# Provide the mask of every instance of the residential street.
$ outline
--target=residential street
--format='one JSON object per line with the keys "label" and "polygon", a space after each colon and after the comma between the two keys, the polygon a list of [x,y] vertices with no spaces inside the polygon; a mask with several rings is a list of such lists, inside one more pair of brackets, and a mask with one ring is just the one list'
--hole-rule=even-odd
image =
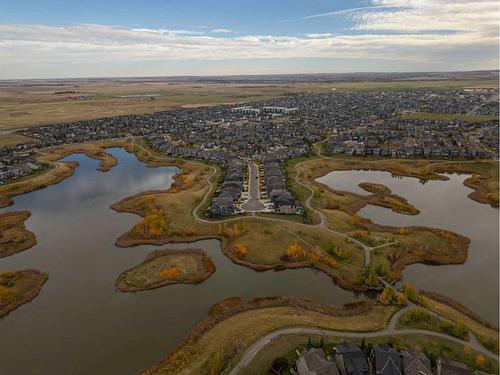
{"label": "residential street", "polygon": [[262,210],[266,207],[259,201],[259,189],[258,176],[259,172],[258,167],[254,162],[250,162],[249,167],[250,165],[249,186],[249,201],[240,207],[245,211],[249,211],[253,212]]}

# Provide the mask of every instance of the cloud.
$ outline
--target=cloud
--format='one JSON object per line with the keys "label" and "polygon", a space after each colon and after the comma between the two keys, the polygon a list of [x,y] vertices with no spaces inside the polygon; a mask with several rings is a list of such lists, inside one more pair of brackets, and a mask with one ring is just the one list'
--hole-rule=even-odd
{"label": "cloud", "polygon": [[230,29],[224,28],[218,28],[210,31],[211,33],[222,34],[227,34],[236,33],[236,32]]}
{"label": "cloud", "polygon": [[370,11],[377,11],[382,10],[388,8],[393,8],[396,6],[390,5],[377,5],[373,6],[363,7],[352,8],[323,13],[311,15],[300,18],[300,20],[305,20],[317,18],[328,17],[340,15],[352,14],[361,12]]}
{"label": "cloud", "polygon": [[253,35],[236,35],[228,29],[214,29],[210,33],[188,30],[129,28],[108,25],[82,24],[61,27],[38,25],[0,24],[0,74],[4,79],[12,76],[30,76],[30,69],[42,70],[64,65],[81,64],[93,65],[134,64],[149,62],[169,62],[182,60],[199,61],[270,59],[329,59],[334,60],[349,59],[365,70],[376,70],[396,61],[400,62],[400,70],[410,67],[421,70],[432,70],[436,67],[445,67],[449,70],[491,68],[498,68],[498,4],[496,0],[371,0],[371,4],[377,11],[367,11],[370,7],[351,9],[348,15],[352,22],[353,31],[342,34],[312,31],[301,36]]}
{"label": "cloud", "polygon": [[330,33],[309,33],[305,35],[309,38],[326,38],[334,36],[334,34]]}

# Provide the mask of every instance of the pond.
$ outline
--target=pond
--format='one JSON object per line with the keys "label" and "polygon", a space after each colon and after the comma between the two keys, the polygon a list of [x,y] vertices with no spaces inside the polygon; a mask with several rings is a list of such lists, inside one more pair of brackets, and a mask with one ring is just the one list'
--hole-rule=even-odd
{"label": "pond", "polygon": [[467,262],[463,265],[433,266],[419,264],[408,266],[403,273],[403,279],[413,284],[419,289],[439,292],[459,301],[488,321],[496,325],[498,321],[499,283],[499,210],[472,200],[466,197],[472,190],[462,184],[469,175],[447,174],[448,181],[428,181],[422,184],[418,179],[406,177],[393,177],[389,172],[373,171],[334,171],[316,180],[334,189],[364,194],[369,194],[357,185],[362,182],[371,182],[384,185],[391,189],[393,193],[403,197],[421,211],[419,215],[403,215],[386,208],[368,205],[359,211],[360,216],[368,218],[377,223],[395,226],[406,226],[417,225],[447,229],[466,236],[471,239]]}
{"label": "pond", "polygon": [[[168,352],[180,343],[191,327],[197,322],[205,318],[211,305],[227,297],[299,296],[337,305],[354,301],[359,297],[338,287],[325,274],[311,269],[259,272],[234,264],[223,254],[218,241],[211,240],[185,245],[180,244],[160,247],[142,246],[131,248],[119,248],[114,245],[116,239],[132,227],[139,217],[131,214],[115,213],[109,206],[125,197],[148,190],[167,189],[178,169],[174,167],[149,168],[121,149],[109,149],[110,153],[117,157],[119,164],[106,174],[96,170],[100,163],[78,153],[66,158],[80,163],[73,176],[56,185],[14,198],[15,204],[0,211],[29,210],[33,213],[26,226],[37,235],[38,244],[30,249],[12,256],[0,259],[0,271],[11,271],[33,268],[48,273],[49,277],[39,296],[0,320],[0,374],[132,374],[165,357]],[[177,285],[133,294],[116,292],[113,284],[121,272],[143,261],[148,252],[161,248],[178,248],[199,247],[207,251],[217,267],[215,274],[199,285]]]}

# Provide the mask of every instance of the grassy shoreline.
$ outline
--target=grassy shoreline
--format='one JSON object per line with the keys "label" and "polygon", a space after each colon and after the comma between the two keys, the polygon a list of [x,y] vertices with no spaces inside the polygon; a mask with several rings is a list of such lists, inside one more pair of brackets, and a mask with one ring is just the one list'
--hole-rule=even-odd
{"label": "grassy shoreline", "polygon": [[34,246],[37,242],[36,237],[34,233],[26,229],[25,222],[31,215],[31,211],[24,211],[8,212],[0,214],[0,258],[9,256],[28,249]]}
{"label": "grassy shoreline", "polygon": [[40,292],[43,285],[48,279],[48,275],[37,270],[22,270],[24,271],[6,272],[0,272],[0,318],[6,315],[20,306],[33,300]]}
{"label": "grassy shoreline", "polygon": [[[212,261],[204,251],[200,249],[182,249],[178,250],[161,250],[150,253],[143,262],[127,270],[120,274],[115,283],[117,290],[124,292],[136,292],[154,289],[175,284],[197,284],[202,282],[212,275],[215,271],[215,266]],[[167,271],[165,275],[161,273]]]}

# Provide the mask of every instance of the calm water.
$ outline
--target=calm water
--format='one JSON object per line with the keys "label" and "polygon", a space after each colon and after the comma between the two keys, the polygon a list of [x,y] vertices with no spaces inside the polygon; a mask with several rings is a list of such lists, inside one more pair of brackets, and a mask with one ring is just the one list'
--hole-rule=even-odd
{"label": "calm water", "polygon": [[413,178],[392,177],[390,173],[377,171],[339,171],[330,173],[317,180],[335,189],[363,194],[369,194],[357,185],[362,182],[372,182],[382,184],[390,188],[392,192],[405,198],[422,212],[415,216],[397,214],[386,208],[368,205],[359,212],[360,216],[369,218],[378,223],[397,226],[421,225],[446,229],[468,236],[471,240],[467,262],[463,265],[440,266],[414,265],[407,267],[403,274],[403,278],[421,289],[440,292],[461,302],[492,323],[497,324],[499,315],[498,306],[499,298],[499,210],[477,202],[466,197],[472,190],[463,185],[466,175],[448,175],[450,181],[429,181],[424,184]]}
{"label": "calm water", "polygon": [[116,238],[129,229],[138,219],[136,215],[116,213],[108,207],[122,198],[150,189],[167,189],[177,168],[147,168],[132,155],[118,149],[110,149],[111,153],[119,159],[120,164],[107,173],[97,171],[98,163],[82,155],[73,155],[65,160],[77,160],[81,164],[73,176],[54,186],[15,198],[15,205],[0,211],[28,209],[33,213],[26,226],[37,235],[38,245],[14,256],[0,259],[0,271],[34,268],[49,273],[49,278],[39,296],[0,320],[0,374],[65,374],[131,374],[162,358],[181,341],[191,327],[206,316],[210,306],[220,300],[231,296],[256,297],[280,295],[306,297],[338,305],[356,300],[354,295],[339,288],[324,274],[310,269],[260,273],[234,264],[223,255],[218,241],[204,241],[188,245],[161,246],[172,248],[194,246],[204,248],[213,259],[217,269],[214,275],[201,284],[171,286],[135,294],[115,292],[114,282],[120,273],[144,260],[148,253],[159,248],[151,246],[119,248],[114,245]]}

